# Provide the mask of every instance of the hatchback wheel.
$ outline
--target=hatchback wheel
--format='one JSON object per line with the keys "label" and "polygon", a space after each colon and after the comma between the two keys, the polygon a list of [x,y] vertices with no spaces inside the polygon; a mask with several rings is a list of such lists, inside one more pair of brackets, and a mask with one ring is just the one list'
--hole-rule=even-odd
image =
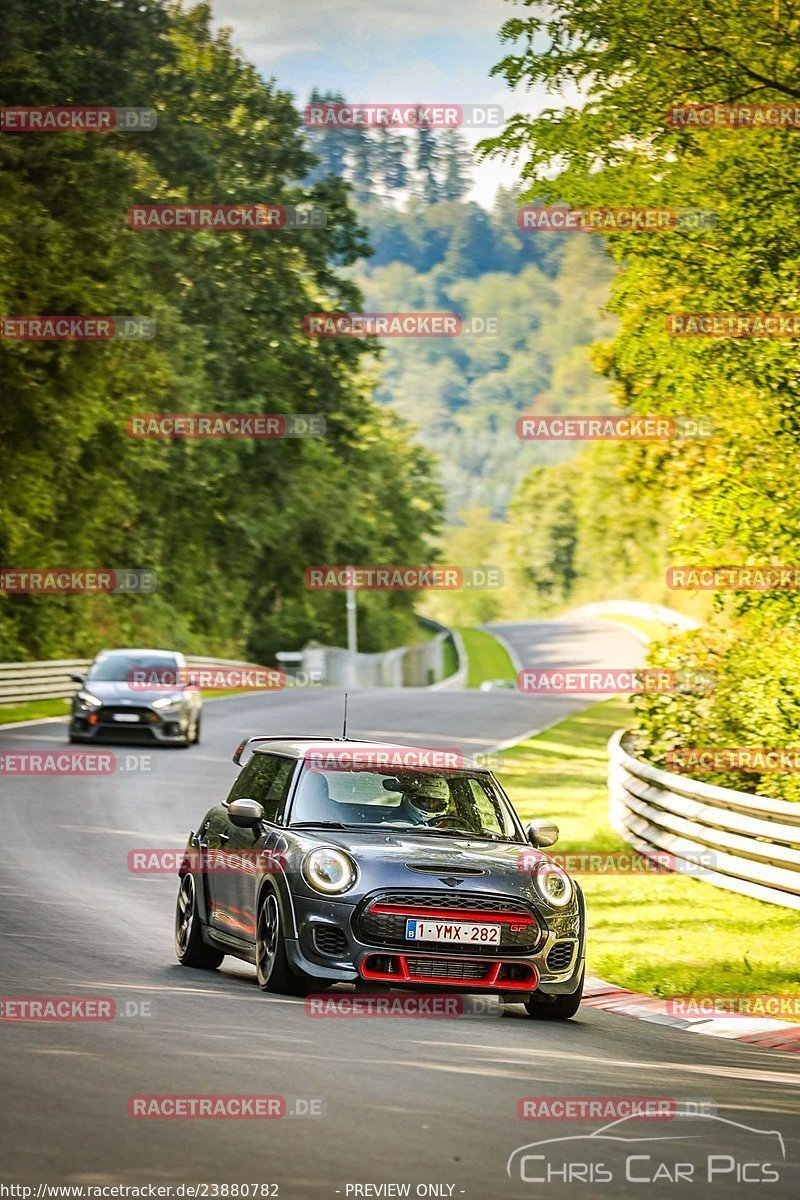
{"label": "hatchback wheel", "polygon": [[279,907],[277,897],[273,891],[269,891],[263,900],[259,909],[256,928],[256,968],[259,987],[265,992],[295,995],[305,995],[315,987],[314,982],[306,977],[301,977],[292,972],[286,954]]}
{"label": "hatchback wheel", "polygon": [[534,992],[525,1005],[529,1016],[536,1019],[553,1020],[568,1020],[576,1015],[582,1001],[585,971],[581,975],[578,989],[572,994],[548,997]]}
{"label": "hatchback wheel", "polygon": [[224,958],[224,954],[206,945],[203,941],[199,917],[197,911],[195,882],[193,876],[187,872],[181,879],[176,908],[175,927],[175,946],[178,959],[181,964],[187,967],[213,969],[219,967]]}

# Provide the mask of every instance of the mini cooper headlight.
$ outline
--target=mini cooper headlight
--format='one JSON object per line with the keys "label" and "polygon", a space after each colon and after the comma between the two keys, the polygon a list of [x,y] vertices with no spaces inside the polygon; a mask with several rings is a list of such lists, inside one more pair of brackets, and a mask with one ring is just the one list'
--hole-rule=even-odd
{"label": "mini cooper headlight", "polygon": [[77,694],[77,698],[82,707],[98,707],[102,706],[102,701],[90,693],[83,691],[79,691]]}
{"label": "mini cooper headlight", "polygon": [[569,875],[559,866],[553,862],[543,861],[533,873],[533,883],[543,900],[553,907],[559,909],[567,907],[573,898],[574,888]]}
{"label": "mini cooper headlight", "polygon": [[357,872],[354,861],[342,851],[330,848],[322,848],[311,851],[305,858],[302,865],[302,874],[308,884],[316,890],[328,894],[336,894],[348,890],[355,881]]}

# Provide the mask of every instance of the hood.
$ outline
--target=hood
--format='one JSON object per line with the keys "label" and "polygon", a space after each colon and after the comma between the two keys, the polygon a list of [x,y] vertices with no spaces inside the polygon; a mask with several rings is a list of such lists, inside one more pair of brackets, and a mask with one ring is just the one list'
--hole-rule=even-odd
{"label": "hood", "polygon": [[181,689],[132,687],[124,681],[96,681],[88,680],[79,690],[87,692],[106,704],[129,704],[133,706],[149,706],[155,700],[161,697],[168,697],[178,694]]}
{"label": "hood", "polygon": [[444,885],[467,892],[474,888],[532,897],[531,870],[538,862],[548,860],[548,855],[526,843],[494,842],[463,835],[451,836],[417,834],[412,830],[361,831],[352,828],[345,830],[302,831],[307,850],[312,847],[308,844],[336,846],[350,854],[357,863],[360,875],[359,894],[383,887],[399,888],[441,889],[445,880],[455,880]]}

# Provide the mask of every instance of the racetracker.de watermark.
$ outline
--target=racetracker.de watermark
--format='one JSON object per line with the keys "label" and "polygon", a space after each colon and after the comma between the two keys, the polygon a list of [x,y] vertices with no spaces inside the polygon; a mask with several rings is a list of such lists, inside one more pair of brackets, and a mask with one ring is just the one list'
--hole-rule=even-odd
{"label": "racetracker.de watermark", "polygon": [[57,106],[5,106],[0,109],[0,131],[8,133],[72,132],[111,132],[115,131],[138,132],[149,132],[157,127],[157,113],[155,109],[138,107]]}
{"label": "racetracker.de watermark", "polygon": [[677,690],[678,683],[675,671],[658,668],[575,669],[553,668],[525,668],[518,673],[517,685],[520,692],[533,693],[580,694],[595,693],[614,695],[622,693],[665,693]]}
{"label": "racetracker.de watermark", "polygon": [[316,102],[307,104],[304,110],[304,122],[308,127],[317,129],[364,128],[370,127],[404,129],[437,128],[500,128],[504,123],[503,109],[495,104],[416,103],[370,102],[365,103]]}
{"label": "racetracker.de watermark", "polygon": [[671,997],[666,1000],[666,1010],[668,1014],[686,1018],[696,1017],[700,1018],[733,1016],[777,1018],[789,1017],[800,1018],[800,993],[786,994],[734,994],[698,993],[693,995]]}
{"label": "racetracker.de watermark", "polygon": [[400,747],[372,748],[330,748],[306,751],[304,763],[313,770],[350,772],[359,771],[375,771],[388,772],[400,770],[427,771],[444,771],[464,769],[470,767],[470,762],[455,748]]}
{"label": "racetracker.de watermark", "polygon": [[676,773],[712,773],[717,772],[772,773],[795,773],[800,771],[800,747],[684,747],[667,750],[665,758],[667,769]]}
{"label": "racetracker.de watermark", "polygon": [[149,1018],[155,1016],[155,1002],[149,999],[119,998],[88,996],[10,996],[0,997],[0,1021],[29,1023],[103,1021],[138,1018]]}
{"label": "racetracker.de watermark", "polygon": [[143,204],[129,207],[126,214],[126,222],[129,228],[140,232],[163,231],[199,232],[209,230],[217,232],[249,232],[286,229],[323,228],[327,223],[327,209],[315,204],[287,205],[256,203],[232,204],[195,204],[191,205]]}
{"label": "racetracker.de watermark", "polygon": [[278,690],[295,687],[322,686],[322,671],[302,672],[290,675],[277,668],[245,667],[151,668],[133,668],[127,673],[126,682],[131,689],[148,691],[157,690],[171,691],[191,687],[207,690]]}
{"label": "racetracker.de watermark", "polygon": [[541,441],[666,441],[710,438],[715,430],[714,422],[704,417],[672,417],[611,414],[607,415],[524,415],[518,418],[516,425],[517,436],[522,440]]}
{"label": "racetracker.de watermark", "polygon": [[668,335],[674,337],[746,338],[786,338],[800,337],[800,313],[783,313],[686,312],[669,314],[665,318],[665,328]]}
{"label": "racetracker.de watermark", "polygon": [[[598,851],[552,852],[548,849],[548,860],[571,875],[620,875],[635,876],[657,874],[671,874],[679,871],[683,874],[704,875],[716,869],[717,856],[712,850],[701,851],[694,860],[681,860],[671,853],[664,851],[636,851],[603,853]],[[518,866],[523,872],[538,869],[542,862],[540,851],[526,849],[519,854]]]}
{"label": "racetracker.de watermark", "polygon": [[0,593],[13,594],[41,593],[48,594],[115,593],[151,593],[157,590],[157,576],[153,570],[128,568],[116,569],[105,568],[83,569],[55,568],[23,569],[16,568],[0,568]]}
{"label": "racetracker.de watermark", "polygon": [[503,585],[503,570],[493,566],[393,566],[381,565],[356,567],[328,565],[306,567],[304,574],[305,586],[310,590],[420,591],[477,590],[500,589]]}
{"label": "racetracker.de watermark", "polygon": [[692,103],[669,106],[666,116],[666,124],[676,128],[706,129],[715,128],[783,128],[800,129],[800,105],[770,103],[758,104]]}
{"label": "racetracker.de watermark", "polygon": [[688,566],[671,566],[666,573],[666,585],[673,590],[744,591],[764,592],[769,591],[800,591],[800,566],[761,565],[721,566],[706,567]]}
{"label": "racetracker.de watermark", "polygon": [[311,995],[305,998],[306,1017],[320,1019],[410,1018],[441,1019],[487,1017],[503,1017],[504,1005],[500,997],[430,993],[424,994],[393,995],[361,993],[340,995],[323,994]]}
{"label": "racetracker.de watermark", "polygon": [[208,847],[179,849],[171,848],[148,847],[133,849],[127,853],[127,870],[132,874],[183,874],[189,871],[195,874],[210,874],[259,875],[263,873],[279,873],[284,870],[285,861],[282,853],[266,849],[255,850],[220,850]]}
{"label": "racetracker.de watermark", "polygon": [[395,312],[349,313],[307,313],[303,319],[303,333],[313,337],[371,338],[384,337],[424,337],[495,336],[499,334],[501,325],[499,317],[492,315],[476,315],[464,317],[452,312]]}
{"label": "racetracker.de watermark", "polygon": [[177,1120],[192,1119],[278,1119],[290,1117],[320,1118],[326,1115],[326,1101],[320,1097],[294,1097],[274,1095],[244,1094],[144,1094],[129,1097],[128,1116],[135,1119]]}
{"label": "racetracker.de watermark", "polygon": [[127,418],[126,427],[129,436],[145,438],[196,439],[208,438],[221,439],[252,438],[261,439],[281,439],[326,436],[326,419],[320,414],[255,414],[249,413],[168,414],[133,414]]}
{"label": "racetracker.de watermark", "polygon": [[715,227],[717,221],[717,212],[707,209],[684,209],[649,207],[613,207],[591,206],[575,209],[565,204],[545,205],[521,205],[517,212],[517,225],[520,230],[563,232],[579,231],[588,232],[665,232],[676,231],[687,232]]}
{"label": "racetracker.de watermark", "polygon": [[98,341],[121,340],[151,340],[156,335],[156,322],[154,318],[139,316],[122,316],[100,315],[83,316],[65,315],[21,315],[0,317],[0,339],[6,341]]}
{"label": "racetracker.de watermark", "polygon": [[0,750],[0,775],[27,776],[54,776],[58,775],[101,776],[115,774],[150,773],[153,769],[153,754],[131,752],[117,753],[107,750],[88,750],[65,749],[56,751],[30,750]]}
{"label": "racetracker.de watermark", "polygon": [[541,1122],[573,1122],[602,1120],[609,1121],[624,1118],[647,1121],[672,1120],[688,1111],[716,1111],[714,1104],[706,1101],[689,1101],[673,1097],[635,1094],[631,1095],[567,1096],[540,1096],[519,1098],[517,1109],[518,1119]]}

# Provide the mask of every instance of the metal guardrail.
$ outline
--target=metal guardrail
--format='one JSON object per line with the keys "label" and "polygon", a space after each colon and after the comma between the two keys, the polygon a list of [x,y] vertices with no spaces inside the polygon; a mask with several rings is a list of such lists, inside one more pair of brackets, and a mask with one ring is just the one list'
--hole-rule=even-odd
{"label": "metal guardrail", "polygon": [[771,903],[800,910],[800,805],[744,793],[662,770],[633,756],[634,735],[621,729],[609,741],[610,820],[614,829],[642,854],[666,853],[673,857],[676,870],[691,873],[713,885]]}
{"label": "metal guardrail", "polygon": [[[0,663],[0,704],[19,704],[42,699],[71,698],[79,687],[69,677],[74,673],[86,673],[91,663],[92,659],[73,659],[12,663]],[[236,660],[191,656],[186,656],[187,668],[191,670],[207,667],[222,668],[226,667],[260,669],[258,664]]]}
{"label": "metal guardrail", "polygon": [[[461,643],[449,630],[426,620],[425,625],[437,628],[438,632],[429,640],[419,644],[375,653],[351,652],[344,648],[311,643],[302,651],[302,671],[309,673],[316,673],[324,685],[349,688],[400,687],[452,687],[465,686],[466,666]],[[445,643],[452,639],[458,663],[458,671],[445,679]]]}
{"label": "metal guardrail", "polygon": [[[419,686],[456,687],[465,685],[466,666],[460,641],[454,640],[460,670],[444,679],[445,663],[444,644],[452,635],[448,629],[436,626],[440,631],[429,641],[410,647],[402,647],[381,653],[352,655],[344,648],[311,645],[297,655],[303,673],[310,679],[318,679],[322,685],[352,687],[390,687]],[[70,699],[79,687],[69,677],[88,671],[91,658],[9,663],[0,663],[0,705],[20,704],[43,699]],[[259,664],[237,660],[193,656],[185,656],[189,671],[204,668],[246,668],[264,670]],[[292,667],[286,672],[292,677]]]}

